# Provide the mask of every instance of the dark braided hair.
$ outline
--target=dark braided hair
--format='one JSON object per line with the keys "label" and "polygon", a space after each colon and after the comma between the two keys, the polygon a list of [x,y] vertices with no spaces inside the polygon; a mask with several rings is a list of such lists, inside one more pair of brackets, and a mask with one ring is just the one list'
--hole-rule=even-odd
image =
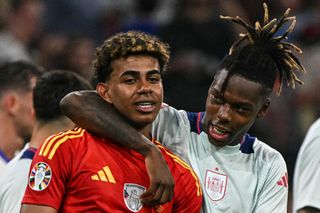
{"label": "dark braided hair", "polygon": [[[269,88],[269,94],[276,85],[277,95],[280,95],[282,87],[282,82],[285,77],[288,85],[295,89],[295,81],[302,85],[303,83],[294,72],[300,70],[305,72],[304,68],[293,53],[293,50],[302,54],[302,50],[293,44],[285,41],[288,35],[293,29],[297,20],[294,16],[288,17],[290,9],[287,9],[283,16],[279,19],[273,19],[269,22],[269,16],[267,4],[263,2],[264,12],[263,26],[257,21],[254,27],[246,23],[239,17],[220,16],[221,19],[227,20],[242,26],[247,30],[247,33],[239,35],[240,39],[235,42],[231,47],[227,56],[223,60],[219,69],[225,69],[229,71],[227,79],[234,73],[241,75],[249,79],[257,82]],[[279,36],[274,36],[278,31],[286,22],[291,22],[291,24],[283,35]],[[225,89],[226,85],[224,85],[222,89]],[[227,80],[223,83],[226,84]]]}

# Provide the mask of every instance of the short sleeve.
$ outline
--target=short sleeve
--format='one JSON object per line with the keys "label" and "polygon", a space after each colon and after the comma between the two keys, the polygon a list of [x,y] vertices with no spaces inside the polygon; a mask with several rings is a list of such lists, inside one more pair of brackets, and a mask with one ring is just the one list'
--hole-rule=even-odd
{"label": "short sleeve", "polygon": [[279,152],[275,152],[273,156],[268,160],[272,159],[268,172],[266,172],[266,179],[262,188],[258,195],[258,201],[255,208],[253,212],[257,213],[264,212],[287,212],[288,192],[288,177],[286,164],[282,156]]}
{"label": "short sleeve", "polygon": [[299,152],[295,168],[294,179],[294,189],[293,193],[294,201],[294,210],[296,211],[304,207],[308,206],[320,209],[320,192],[319,194],[320,186],[320,171],[319,167],[320,163],[320,156],[319,152],[320,148],[320,136],[315,136],[317,137],[308,138],[304,142]]}
{"label": "short sleeve", "polygon": [[153,123],[153,127],[152,131],[153,137],[160,141],[163,145],[182,158],[189,163],[188,145],[190,138],[190,125],[187,120],[186,112],[181,110],[176,110],[175,108],[165,105],[160,111],[156,119]]}
{"label": "short sleeve", "polygon": [[47,139],[37,151],[34,157],[31,165],[29,174],[28,179],[28,183],[24,197],[22,203],[23,204],[45,205],[58,209],[61,203],[64,196],[66,190],[67,182],[71,172],[72,164],[71,159],[73,158],[73,154],[72,150],[69,146],[69,140],[67,140],[62,133],[61,134],[52,136]]}

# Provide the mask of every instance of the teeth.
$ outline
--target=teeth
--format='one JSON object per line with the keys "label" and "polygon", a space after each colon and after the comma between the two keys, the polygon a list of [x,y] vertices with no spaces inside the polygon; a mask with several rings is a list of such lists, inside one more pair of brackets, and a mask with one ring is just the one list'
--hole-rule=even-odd
{"label": "teeth", "polygon": [[143,102],[145,103],[139,103],[136,105],[143,106],[150,106],[152,104],[148,102]]}
{"label": "teeth", "polygon": [[215,131],[219,134],[224,134],[226,132],[222,130],[221,130],[216,127],[214,127]]}

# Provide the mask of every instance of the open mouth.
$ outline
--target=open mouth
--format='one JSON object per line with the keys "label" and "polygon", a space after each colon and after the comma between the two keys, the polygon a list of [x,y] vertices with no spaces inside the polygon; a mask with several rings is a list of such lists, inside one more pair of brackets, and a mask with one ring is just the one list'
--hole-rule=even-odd
{"label": "open mouth", "polygon": [[216,125],[209,124],[208,133],[211,138],[216,141],[221,142],[225,142],[229,140],[231,133],[231,131],[224,128],[220,127]]}
{"label": "open mouth", "polygon": [[156,107],[154,102],[151,102],[147,101],[145,102],[139,102],[135,103],[135,104],[137,111],[141,112],[146,113],[154,111]]}

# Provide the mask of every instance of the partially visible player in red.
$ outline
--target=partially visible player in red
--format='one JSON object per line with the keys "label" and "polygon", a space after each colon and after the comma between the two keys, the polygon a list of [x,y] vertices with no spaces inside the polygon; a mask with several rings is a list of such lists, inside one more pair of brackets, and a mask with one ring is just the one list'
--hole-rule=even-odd
{"label": "partially visible player in red", "polygon": [[151,126],[161,107],[163,98],[162,73],[166,68],[169,58],[168,45],[162,42],[157,38],[137,31],[130,31],[118,34],[105,41],[103,45],[98,49],[94,67],[98,82],[96,89],[100,96],[118,110],[125,120],[159,147],[163,156],[166,161],[175,181],[174,191],[167,194],[169,202],[160,205],[148,206],[142,203],[140,197],[149,186],[149,178],[146,170],[145,159],[142,155],[132,150],[109,143],[103,142],[104,139],[91,134],[84,129],[78,128],[52,136],[46,140],[38,151],[32,162],[28,186],[23,201],[21,213],[40,212],[44,213],[53,212],[186,212],[191,213],[200,211],[202,200],[202,192],[196,175],[188,165],[150,137]]}

